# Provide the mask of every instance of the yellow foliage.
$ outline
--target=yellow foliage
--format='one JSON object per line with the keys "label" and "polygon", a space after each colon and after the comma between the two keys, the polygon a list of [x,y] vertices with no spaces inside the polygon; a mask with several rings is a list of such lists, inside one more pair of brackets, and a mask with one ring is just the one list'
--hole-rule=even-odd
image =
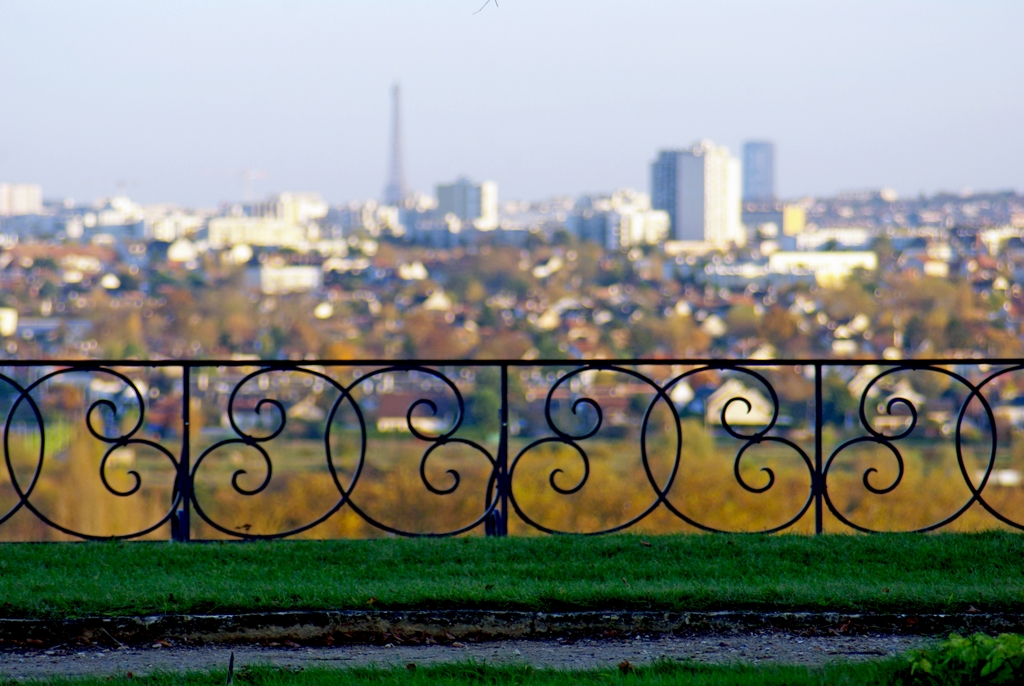
{"label": "yellow foliage", "polygon": [[[427,480],[440,491],[454,484],[449,469],[459,473],[460,485],[450,495],[431,493],[418,473],[426,444],[407,437],[372,437],[351,500],[320,525],[299,535],[306,538],[372,537],[386,535],[353,512],[353,505],[382,524],[413,533],[452,531],[473,523],[482,512],[491,466],[487,458],[469,447],[451,444],[435,450],[426,463]],[[774,485],[762,494],[745,490],[733,476],[739,442],[708,435],[697,421],[685,422],[680,464],[666,496],[677,512],[707,527],[733,531],[758,531],[780,526],[799,513],[809,497],[810,475],[800,455],[787,446],[770,442],[749,448],[740,460],[740,475],[750,488],[764,488],[772,469]],[[563,531],[586,532],[605,530],[627,523],[657,503],[657,496],[644,470],[637,441],[583,441],[590,472],[577,493],[561,494],[551,487],[550,478],[565,491],[579,484],[584,474],[584,459],[570,446],[548,443],[523,454],[514,471],[513,494],[524,514],[542,526]],[[143,484],[136,494],[123,498],[106,490],[100,479],[100,460],[106,446],[79,431],[53,440],[31,502],[56,523],[94,535],[122,535],[153,525],[168,511],[175,474],[169,460],[154,451],[135,447],[115,451],[106,472],[112,488],[125,492],[135,483],[128,470],[138,470]],[[258,488],[265,476],[265,464],[255,451],[231,445],[213,453],[201,465],[195,487],[202,510],[229,531],[268,534],[303,527],[330,511],[342,499],[325,464],[322,445],[315,441],[292,441],[269,445],[275,471],[265,491],[245,496],[231,488],[232,475],[243,469],[237,480],[242,489]],[[830,472],[827,488],[839,513],[858,525],[879,530],[907,530],[935,523],[957,511],[970,497],[950,446],[904,448],[905,473],[900,484],[888,495],[871,494],[862,484],[866,469],[875,468],[868,481],[876,488],[888,487],[897,475],[897,463],[887,448],[861,446],[839,454]],[[66,540],[70,537],[46,526],[24,509],[0,528],[0,540]],[[650,436],[647,461],[656,484],[667,484],[674,460],[675,444],[668,434]],[[653,533],[698,531],[661,503],[632,530]],[[12,436],[12,457],[20,484],[28,484],[35,466],[38,436]],[[985,497],[1006,516],[1024,522],[1024,499],[1019,488],[989,486]],[[342,488],[350,488],[359,447],[350,435],[331,444]],[[999,528],[1000,524],[976,504],[949,528],[957,531]],[[0,511],[6,512],[17,500],[5,471],[0,473]],[[225,538],[193,513],[193,537]],[[528,535],[539,533],[513,512],[508,526],[511,534]],[[1001,467],[1011,463],[1020,469],[1024,451],[1009,449],[1000,454]],[[826,510],[824,519],[826,532],[852,531]],[[809,509],[790,531],[813,532],[813,511]],[[968,473],[983,468],[982,458],[967,451]],[[519,439],[510,446],[510,460],[527,444]],[[165,524],[148,538],[168,538],[170,528]],[[196,435],[193,457],[203,449]]]}

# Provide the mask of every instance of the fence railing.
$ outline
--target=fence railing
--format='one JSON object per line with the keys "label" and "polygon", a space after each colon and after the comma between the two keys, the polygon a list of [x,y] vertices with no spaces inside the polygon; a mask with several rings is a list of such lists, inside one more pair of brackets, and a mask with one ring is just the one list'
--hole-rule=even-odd
{"label": "fence railing", "polygon": [[376,535],[445,536],[466,533],[604,533],[621,530],[798,532],[1024,528],[1024,438],[1024,365],[1015,360],[795,360],[205,361],[0,361],[0,400],[5,468],[0,470],[0,540],[171,538],[175,541]]}

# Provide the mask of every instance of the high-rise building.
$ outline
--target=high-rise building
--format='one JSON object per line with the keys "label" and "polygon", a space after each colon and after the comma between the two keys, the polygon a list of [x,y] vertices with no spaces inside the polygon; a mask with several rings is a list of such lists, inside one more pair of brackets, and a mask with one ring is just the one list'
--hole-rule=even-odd
{"label": "high-rise building", "polygon": [[720,248],[731,244],[744,245],[746,237],[740,218],[741,209],[740,188],[740,164],[725,147],[715,146],[711,141],[703,141],[688,149],[661,151],[651,168],[651,198],[653,208],[667,211],[670,221],[670,238],[674,240],[708,242]]}
{"label": "high-rise building", "polygon": [[772,202],[775,198],[774,175],[774,145],[770,142],[751,141],[744,144],[743,151],[743,202]]}
{"label": "high-rise building", "polygon": [[409,195],[405,179],[400,116],[400,110],[401,92],[399,84],[395,83],[392,89],[392,122],[389,173],[388,181],[384,191],[384,202],[388,205],[400,205]]}
{"label": "high-rise building", "polygon": [[438,204],[436,213],[442,218],[450,214],[462,222],[471,222],[478,230],[491,230],[498,227],[498,207],[497,184],[491,180],[476,184],[464,177],[461,177],[451,184],[441,184],[436,187]]}

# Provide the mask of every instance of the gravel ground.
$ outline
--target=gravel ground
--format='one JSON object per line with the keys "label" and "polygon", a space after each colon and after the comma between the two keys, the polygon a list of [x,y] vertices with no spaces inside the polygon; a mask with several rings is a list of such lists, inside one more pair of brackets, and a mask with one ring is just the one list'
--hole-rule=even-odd
{"label": "gravel ground", "polygon": [[916,636],[872,635],[821,637],[805,637],[790,633],[777,632],[720,636],[657,636],[628,639],[585,639],[574,641],[513,640],[449,645],[392,646],[350,645],[327,647],[254,646],[165,647],[158,644],[147,648],[105,649],[57,648],[45,650],[0,650],[0,675],[10,678],[126,674],[142,675],[158,670],[204,670],[226,666],[233,650],[236,669],[245,665],[262,663],[292,668],[320,666],[401,665],[473,660],[488,663],[527,663],[538,667],[577,668],[612,667],[625,660],[638,665],[658,658],[689,659],[705,662],[737,661],[816,665],[839,659],[859,660],[888,657],[925,644],[934,639]]}

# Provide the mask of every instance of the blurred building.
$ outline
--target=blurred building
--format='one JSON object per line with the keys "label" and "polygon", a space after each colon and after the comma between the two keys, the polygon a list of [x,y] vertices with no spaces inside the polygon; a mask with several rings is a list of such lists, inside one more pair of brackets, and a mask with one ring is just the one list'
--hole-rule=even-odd
{"label": "blurred building", "polygon": [[744,202],[772,202],[775,198],[774,173],[774,143],[752,141],[744,144],[743,151],[743,186],[742,197]]}
{"label": "blurred building", "polygon": [[795,237],[801,235],[808,229],[806,209],[798,204],[786,204],[778,201],[768,203],[750,202],[743,202],[742,223],[746,228],[751,239],[755,241],[763,239],[779,240],[784,249],[789,250],[797,249]]}
{"label": "blurred building", "polygon": [[315,240],[319,235],[311,236],[308,227],[297,225],[286,221],[265,217],[230,216],[210,219],[208,226],[208,237],[210,248],[221,249],[241,244],[256,246],[300,249],[311,240]]}
{"label": "blurred building", "polygon": [[718,247],[746,244],[746,236],[741,220],[740,164],[725,147],[715,146],[711,141],[703,141],[688,149],[661,151],[651,170],[652,208],[666,211],[670,217],[671,238],[676,241],[703,241]]}
{"label": "blurred building", "polygon": [[0,310],[0,337],[14,336],[17,331],[19,314],[16,308],[1,307]]}
{"label": "blurred building", "polygon": [[787,236],[796,236],[804,233],[807,227],[807,216],[806,209],[799,205],[794,205],[788,204],[783,206],[782,223],[783,234]]}
{"label": "blurred building", "polygon": [[307,292],[318,289],[322,283],[322,271],[320,267],[303,265],[261,265],[257,270],[259,289],[264,295],[278,295]]}
{"label": "blurred building", "polygon": [[208,224],[208,240],[211,248],[220,249],[241,244],[259,246],[304,249],[320,239],[320,227],[317,221],[327,216],[328,206],[316,193],[281,193],[266,202],[233,207],[230,216],[211,218]]}
{"label": "blurred building", "polygon": [[306,193],[285,192],[272,197],[267,201],[250,205],[245,209],[250,216],[267,217],[274,218],[296,224],[304,224],[326,217],[329,208],[327,204],[318,193]]}
{"label": "blurred building", "polygon": [[661,245],[669,236],[669,216],[666,211],[652,209],[649,195],[630,189],[621,189],[608,196],[584,196],[578,200],[571,215],[567,218],[566,225],[569,231],[582,240],[589,240],[601,243],[606,249],[613,250],[641,245]]}
{"label": "blurred building", "polygon": [[[180,238],[194,235],[202,229],[208,218],[202,214],[182,210],[178,208],[157,206],[146,208],[147,235],[154,240],[171,243]],[[69,237],[72,231],[68,231]]]}
{"label": "blurred building", "polygon": [[808,273],[813,274],[818,284],[827,287],[839,287],[857,269],[868,271],[878,270],[878,256],[872,251],[812,251],[788,252],[778,251],[769,256],[768,270],[777,274]]}
{"label": "blurred building", "polygon": [[575,215],[576,200],[569,196],[556,196],[539,201],[524,201],[510,200],[502,202],[499,209],[499,228],[503,231],[508,242],[514,243],[522,237],[529,234],[539,234],[551,236],[561,229],[573,230],[569,225]]}
{"label": "blurred building", "polygon": [[492,230],[498,227],[498,201],[497,184],[490,180],[476,185],[465,177],[461,177],[451,184],[441,184],[436,187],[437,199],[437,215],[442,218],[451,215],[463,223],[468,222],[480,230]]}
{"label": "blurred building", "polygon": [[33,184],[18,184],[0,183],[0,216],[38,215],[43,213],[43,207],[41,186]]}
{"label": "blurred building", "polygon": [[402,236],[405,232],[405,226],[402,222],[402,214],[413,207],[401,207],[389,205],[382,205],[372,200],[352,202],[332,208],[327,215],[327,220],[337,237],[348,235],[356,231],[364,231],[375,237],[384,232],[388,232],[395,236]]}

